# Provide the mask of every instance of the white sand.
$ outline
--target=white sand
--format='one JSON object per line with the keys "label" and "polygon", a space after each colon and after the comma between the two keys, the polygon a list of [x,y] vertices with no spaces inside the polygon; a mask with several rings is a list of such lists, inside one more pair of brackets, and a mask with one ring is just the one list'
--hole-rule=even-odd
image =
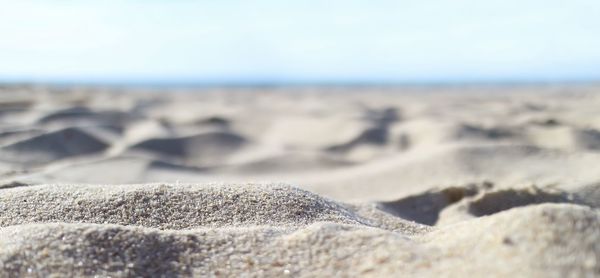
{"label": "white sand", "polygon": [[447,276],[451,277],[482,276],[559,277],[600,275],[600,113],[600,88],[590,86],[546,87],[403,89],[341,89],[217,90],[198,92],[155,92],[140,90],[123,91],[95,88],[54,91],[41,87],[8,87],[0,89],[0,274],[8,276],[252,276]]}

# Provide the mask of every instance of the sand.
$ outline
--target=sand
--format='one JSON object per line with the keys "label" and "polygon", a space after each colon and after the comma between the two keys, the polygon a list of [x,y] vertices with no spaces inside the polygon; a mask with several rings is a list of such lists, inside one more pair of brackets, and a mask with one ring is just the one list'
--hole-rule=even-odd
{"label": "sand", "polygon": [[0,277],[98,276],[102,277],[195,276],[391,277],[404,276],[591,277],[600,275],[600,134],[600,87],[590,85],[566,86],[517,86],[369,88],[253,88],[152,90],[139,88],[11,86],[0,87]]}

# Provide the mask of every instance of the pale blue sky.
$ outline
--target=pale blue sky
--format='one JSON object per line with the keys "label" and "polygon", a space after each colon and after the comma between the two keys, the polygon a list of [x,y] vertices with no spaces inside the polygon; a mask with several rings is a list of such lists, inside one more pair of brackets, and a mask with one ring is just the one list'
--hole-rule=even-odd
{"label": "pale blue sky", "polygon": [[507,0],[322,1],[252,1],[232,0],[210,1],[174,0],[22,0],[16,1],[0,0],[0,80],[37,81],[254,82],[373,82],[526,81],[579,80],[600,78],[600,0],[545,1]]}

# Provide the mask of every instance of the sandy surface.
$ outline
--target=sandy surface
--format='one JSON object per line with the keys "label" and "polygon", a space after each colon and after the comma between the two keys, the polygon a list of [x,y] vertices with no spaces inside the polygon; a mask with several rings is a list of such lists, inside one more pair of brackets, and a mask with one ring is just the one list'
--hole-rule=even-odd
{"label": "sandy surface", "polygon": [[13,86],[0,88],[0,276],[219,276],[365,276],[380,277],[409,275],[463,277],[471,275],[537,277],[600,276],[600,124],[600,87],[582,86],[403,88],[327,88],[163,90]]}

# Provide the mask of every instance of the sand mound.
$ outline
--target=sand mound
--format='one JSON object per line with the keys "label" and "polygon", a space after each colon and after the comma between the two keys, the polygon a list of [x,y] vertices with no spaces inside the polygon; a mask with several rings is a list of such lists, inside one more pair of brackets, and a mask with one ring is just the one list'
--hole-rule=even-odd
{"label": "sand mound", "polygon": [[329,221],[339,223],[361,223],[366,222],[343,206],[308,192],[287,186],[259,185],[222,186],[216,185],[199,186],[185,185],[178,186],[154,184],[150,185],[107,186],[85,186],[51,185],[22,187],[3,190],[0,199],[4,207],[0,219],[0,226],[47,222],[92,223],[105,223],[127,225],[135,225],[165,229],[182,229],[205,226],[276,225],[300,225],[321,221]]}
{"label": "sand mound", "polygon": [[197,275],[236,276],[244,274],[263,276],[275,276],[290,275],[306,277],[321,276],[363,276],[378,277],[396,274],[457,277],[468,275],[488,275],[492,273],[500,275],[553,276],[586,276],[600,271],[596,258],[600,255],[600,217],[598,212],[584,207],[569,205],[541,205],[511,210],[409,238],[401,233],[356,225],[316,223],[296,229],[265,227],[202,229],[175,231],[113,225],[83,224],[51,224],[17,225],[0,229],[0,257],[2,270],[13,275],[44,275],[53,274],[126,276],[179,275],[190,276]]}
{"label": "sand mound", "polygon": [[481,192],[476,196],[472,196],[464,198],[440,212],[439,220],[436,224],[441,225],[463,221],[471,218],[494,214],[506,210],[518,207],[544,203],[580,203],[582,202],[573,195],[553,188],[540,188],[533,186],[516,189],[512,188],[490,191]]}
{"label": "sand mound", "polygon": [[87,107],[72,107],[45,114],[37,120],[37,124],[48,125],[56,124],[71,125],[86,124],[90,125],[94,124],[101,125],[123,126],[132,120],[136,118],[134,114],[127,113],[115,110],[95,111]]}
{"label": "sand mound", "polygon": [[427,192],[409,196],[398,200],[378,203],[379,208],[393,215],[427,225],[443,225],[493,214],[518,207],[544,203],[567,203],[584,204],[585,202],[574,194],[569,193],[553,188],[541,188],[533,186],[518,188],[494,189],[494,185],[490,182],[483,182],[426,191]]}
{"label": "sand mound", "polygon": [[430,190],[420,194],[406,197],[395,201],[383,202],[377,204],[382,210],[402,218],[428,225],[434,225],[438,220],[440,212],[448,206],[457,202],[468,196],[472,196],[483,190],[491,188],[494,185],[488,182],[480,184],[471,184],[460,187],[451,187],[435,190]]}
{"label": "sand mound", "polygon": [[57,160],[69,157],[90,154],[104,151],[109,146],[105,142],[91,135],[83,129],[77,128],[68,128],[47,133],[7,145],[0,148],[0,159],[7,160],[16,163],[32,166],[45,164]]}
{"label": "sand mound", "polygon": [[485,193],[479,197],[474,199],[468,203],[468,212],[475,216],[482,216],[496,213],[516,207],[542,203],[560,203],[575,202],[572,197],[566,193],[555,190],[553,191],[546,189],[545,190],[534,187],[519,189],[508,189]]}
{"label": "sand mound", "polygon": [[452,271],[450,276],[479,275],[484,276],[492,273],[499,276],[523,276],[532,277],[537,276],[570,277],[593,276],[600,273],[600,265],[598,261],[600,254],[600,215],[596,210],[581,206],[566,204],[543,204],[512,209],[489,216],[459,223],[425,235],[423,240],[430,242],[426,245],[437,248],[440,252],[438,257],[447,259],[436,260],[436,268],[442,271]]}
{"label": "sand mound", "polygon": [[143,141],[132,146],[130,149],[147,151],[159,155],[168,159],[171,158],[178,159],[190,164],[199,166],[212,165],[221,163],[231,154],[248,145],[250,143],[242,136],[228,132],[209,132],[191,136],[172,138],[156,138]]}

